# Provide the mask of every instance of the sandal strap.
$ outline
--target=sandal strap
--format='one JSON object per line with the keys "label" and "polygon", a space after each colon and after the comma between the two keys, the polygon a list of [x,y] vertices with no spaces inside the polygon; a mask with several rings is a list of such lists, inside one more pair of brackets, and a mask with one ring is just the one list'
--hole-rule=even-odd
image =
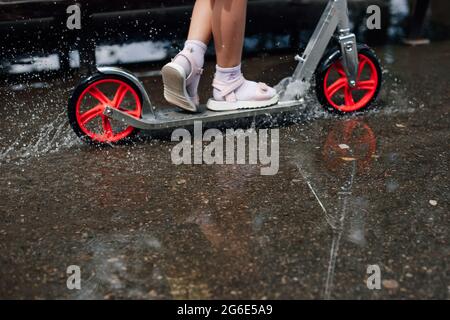
{"label": "sandal strap", "polygon": [[192,97],[190,95],[189,97],[193,103],[197,106],[201,103],[199,103],[200,99],[198,94]]}
{"label": "sandal strap", "polygon": [[220,92],[220,96],[225,100],[229,102],[236,102],[237,100],[236,96],[234,92],[245,83],[245,79],[242,74],[232,82],[226,82],[220,81],[216,79],[213,80],[213,87],[219,91]]}
{"label": "sandal strap", "polygon": [[266,83],[260,82],[258,84],[259,89],[263,92],[266,92],[271,89]]}
{"label": "sandal strap", "polygon": [[189,61],[191,67],[191,71],[189,75],[187,76],[186,81],[186,85],[189,85],[194,81],[195,77],[193,76],[202,75],[203,73],[203,68],[200,68],[195,61],[192,55],[192,51],[190,51],[190,50],[186,48],[176,55],[174,59],[179,56],[181,56],[185,58]]}

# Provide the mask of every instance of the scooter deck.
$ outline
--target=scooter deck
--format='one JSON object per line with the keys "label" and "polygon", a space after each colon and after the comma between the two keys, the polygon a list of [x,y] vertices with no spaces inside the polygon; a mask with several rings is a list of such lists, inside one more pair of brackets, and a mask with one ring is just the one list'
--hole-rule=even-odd
{"label": "scooter deck", "polygon": [[291,111],[303,103],[297,100],[293,101],[281,102],[275,105],[269,107],[253,109],[244,109],[238,110],[217,112],[206,109],[206,106],[201,106],[199,112],[195,113],[188,113],[176,107],[166,107],[160,108],[153,113],[144,113],[140,120],[120,110],[108,106],[105,109],[104,114],[112,119],[121,121],[133,127],[145,130],[153,130],[173,128],[193,125],[195,121],[201,121],[205,123],[225,121],[229,120],[246,118],[256,116],[262,116]]}

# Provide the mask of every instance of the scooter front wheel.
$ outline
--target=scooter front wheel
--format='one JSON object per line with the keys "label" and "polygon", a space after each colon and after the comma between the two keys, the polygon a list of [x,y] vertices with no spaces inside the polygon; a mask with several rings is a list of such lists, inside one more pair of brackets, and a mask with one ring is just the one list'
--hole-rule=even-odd
{"label": "scooter front wheel", "polygon": [[118,109],[127,113],[137,118],[141,118],[142,106],[142,98],[140,92],[132,82],[123,77],[112,75],[106,75],[97,73],[82,82],[74,91],[69,101],[68,112],[69,122],[74,131],[83,141],[96,145],[105,145],[118,143],[130,139],[132,135],[136,132],[136,129],[121,122],[109,118],[103,113],[106,106]]}
{"label": "scooter front wheel", "polygon": [[374,52],[368,47],[364,45],[358,45],[359,63],[356,86],[351,87],[348,82],[348,78],[344,70],[341,51],[337,49],[326,55],[318,69],[316,76],[316,93],[319,101],[328,111],[342,113],[350,113],[364,110],[371,105],[378,95],[381,87],[382,79],[382,72],[380,63]]}

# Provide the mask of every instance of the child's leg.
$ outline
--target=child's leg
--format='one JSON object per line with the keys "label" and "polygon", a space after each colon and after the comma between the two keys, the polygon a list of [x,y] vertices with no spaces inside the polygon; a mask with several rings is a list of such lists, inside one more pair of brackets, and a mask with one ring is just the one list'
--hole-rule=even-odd
{"label": "child's leg", "polygon": [[215,47],[217,58],[217,63],[220,67],[225,68],[235,67],[240,65],[243,47],[245,31],[247,0],[215,0],[213,9],[212,30],[214,37]]}
{"label": "child's leg", "polygon": [[211,38],[212,32],[212,24],[213,4],[214,0],[197,0],[195,4],[191,20],[188,38],[188,40],[197,40],[202,42],[208,44]]}
{"label": "child's leg", "polygon": [[[186,41],[183,53],[191,54],[193,61],[198,68],[203,68],[204,62],[204,56],[212,35],[212,24],[213,0],[197,0],[194,7],[189,30],[188,40]],[[187,76],[192,72],[192,62],[183,55],[178,55],[174,60],[174,62],[180,64],[184,69]],[[200,78],[200,75],[194,75],[194,81],[187,86],[187,90],[191,98],[197,96],[197,91]]]}
{"label": "child's leg", "polygon": [[213,11],[212,28],[214,37],[217,59],[217,64],[215,77],[213,85],[214,89],[214,99],[210,99],[208,103],[208,108],[217,111],[231,110],[243,108],[255,108],[269,106],[278,103],[278,97],[275,90],[264,84],[246,80],[241,73],[241,61],[245,31],[247,0],[215,0]]}
{"label": "child's leg", "polygon": [[169,102],[189,111],[196,111],[199,101],[197,92],[201,74],[204,63],[204,56],[207,48],[207,44],[210,40],[212,31],[211,19],[212,21],[213,0],[197,0],[195,4],[192,16],[188,39],[183,50],[173,59],[172,63],[167,64],[162,71],[164,86],[164,93],[165,97]]}

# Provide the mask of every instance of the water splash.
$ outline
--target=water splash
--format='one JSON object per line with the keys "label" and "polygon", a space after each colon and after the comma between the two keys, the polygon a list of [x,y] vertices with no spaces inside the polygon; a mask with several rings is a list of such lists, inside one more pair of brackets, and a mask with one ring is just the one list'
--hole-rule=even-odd
{"label": "water splash", "polygon": [[5,149],[0,151],[0,164],[14,162],[19,163],[27,159],[41,156],[42,155],[58,152],[76,145],[80,145],[81,143],[72,130],[68,122],[66,113],[65,111],[58,114],[53,121],[43,125],[32,139],[32,140],[27,143],[20,137],[14,141]]}
{"label": "water splash", "polygon": [[288,77],[283,79],[274,87],[279,94],[281,102],[286,102],[296,100],[301,100],[303,96],[307,93],[311,86],[309,82],[304,82],[297,79],[293,79],[292,77]]}

